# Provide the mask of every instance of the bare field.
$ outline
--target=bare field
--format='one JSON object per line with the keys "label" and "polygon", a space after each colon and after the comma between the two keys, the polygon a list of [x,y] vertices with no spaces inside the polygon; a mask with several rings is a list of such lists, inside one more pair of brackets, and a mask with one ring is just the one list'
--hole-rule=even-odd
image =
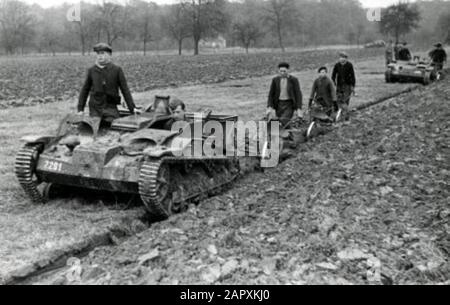
{"label": "bare field", "polygon": [[[0,112],[0,136],[2,144],[0,148],[0,222],[2,226],[0,233],[0,282],[7,280],[14,276],[20,276],[36,268],[36,263],[41,264],[50,261],[69,248],[86,241],[117,226],[128,227],[131,233],[138,231],[143,225],[138,219],[144,211],[139,207],[119,211],[112,200],[105,197],[104,201],[75,198],[53,201],[45,206],[35,206],[30,203],[16,181],[14,174],[14,160],[16,151],[20,148],[20,138],[25,135],[39,133],[52,133],[59,121],[68,112],[75,111],[76,100],[72,99],[68,101],[24,108],[5,109]],[[219,84],[164,89],[135,94],[137,103],[146,101],[156,94],[165,94],[177,96],[185,100],[190,110],[210,108],[219,113],[238,114],[244,120],[261,118],[265,111],[267,95],[271,77],[257,77],[238,81],[229,81]],[[371,101],[414,86],[410,84],[385,85],[383,73],[383,60],[379,59],[357,63],[358,82],[357,95],[354,99],[354,106]],[[316,70],[307,70],[293,74],[300,78],[306,103],[313,79],[316,75]],[[119,207],[124,207],[127,202],[119,202]]]}
{"label": "bare field", "polygon": [[[261,53],[249,55],[241,54],[227,54],[192,56],[153,56],[123,55],[115,56],[115,62],[124,68],[132,92],[144,92],[158,88],[176,87],[209,83],[218,83],[235,79],[243,79],[253,76],[263,76],[274,72],[276,64],[280,61],[289,61],[295,69],[315,68],[325,63],[334,61],[337,56],[338,50],[322,50],[279,53]],[[66,56],[56,57],[10,57],[0,58],[0,108],[16,107],[56,101],[63,101],[77,96],[88,68],[93,65],[96,57]],[[353,49],[347,51],[356,61],[381,55],[383,51],[379,49],[364,50],[358,49]]]}

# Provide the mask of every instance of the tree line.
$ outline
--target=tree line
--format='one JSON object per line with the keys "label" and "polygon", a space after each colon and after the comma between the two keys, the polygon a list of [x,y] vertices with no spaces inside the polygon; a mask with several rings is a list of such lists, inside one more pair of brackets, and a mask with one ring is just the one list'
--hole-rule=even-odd
{"label": "tree line", "polygon": [[[416,4],[398,4],[406,6],[406,12],[413,14],[406,15],[392,8],[382,11],[383,22],[372,22],[368,20],[367,13],[358,0],[242,0],[238,1],[220,0],[180,0],[172,5],[159,5],[155,3],[141,0],[128,0],[120,3],[116,1],[102,0],[95,4],[84,2],[80,4],[79,18],[68,19],[67,13],[72,9],[72,5],[65,4],[45,9],[36,4],[28,5],[18,0],[0,0],[0,52],[7,54],[74,52],[89,53],[93,44],[101,41],[108,42],[117,50],[128,51],[142,51],[144,55],[150,50],[177,49],[180,55],[186,49],[192,49],[194,54],[200,54],[201,40],[222,36],[230,47],[240,46],[248,50],[253,47],[279,48],[284,51],[288,47],[301,47],[337,44],[361,44],[388,37],[416,40],[420,43],[427,44],[436,39],[449,42],[450,2],[441,0],[427,1],[420,1]],[[409,17],[401,19],[399,15]]]}

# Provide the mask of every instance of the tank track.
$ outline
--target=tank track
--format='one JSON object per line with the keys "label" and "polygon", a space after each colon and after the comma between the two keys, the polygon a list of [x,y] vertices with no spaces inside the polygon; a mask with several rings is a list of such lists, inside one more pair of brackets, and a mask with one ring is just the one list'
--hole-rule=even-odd
{"label": "tank track", "polygon": [[15,166],[15,173],[18,180],[21,186],[29,197],[34,203],[45,203],[45,198],[38,189],[39,184],[35,175],[35,169],[38,156],[41,148],[38,144],[34,146],[28,145],[21,149],[18,153],[16,157]]}
{"label": "tank track", "polygon": [[175,214],[180,213],[186,210],[189,203],[204,199],[219,193],[233,182],[238,177],[240,172],[239,163],[236,159],[220,159],[196,160],[188,158],[165,158],[163,159],[151,159],[144,162],[141,167],[139,182],[139,191],[141,198],[149,213],[153,217],[159,219],[166,219]]}

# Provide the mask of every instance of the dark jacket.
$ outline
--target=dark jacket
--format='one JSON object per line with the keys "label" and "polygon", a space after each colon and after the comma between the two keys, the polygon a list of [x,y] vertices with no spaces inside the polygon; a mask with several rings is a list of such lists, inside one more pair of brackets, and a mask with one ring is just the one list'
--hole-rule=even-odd
{"label": "dark jacket", "polygon": [[434,63],[438,63],[441,64],[447,61],[447,55],[445,50],[441,48],[435,48],[437,49],[433,49],[429,54],[430,57]]}
{"label": "dark jacket", "polygon": [[394,59],[397,60],[398,60],[399,54],[400,49],[401,49],[399,45],[396,44],[394,47]]}
{"label": "dark jacket", "polygon": [[348,62],[343,65],[341,63],[337,63],[334,68],[332,74],[332,79],[334,83],[337,87],[341,87],[347,85],[354,87],[355,87],[356,83],[356,80],[354,68],[352,64],[353,63]]}
{"label": "dark jacket", "polygon": [[410,61],[412,59],[412,55],[409,49],[405,47],[404,47],[400,49],[398,55],[398,60],[403,61]]}
{"label": "dark jacket", "polygon": [[79,96],[78,111],[84,111],[89,94],[90,96],[89,103],[92,110],[92,106],[97,112],[101,114],[103,108],[117,108],[116,106],[120,104],[119,88],[121,91],[129,110],[133,115],[135,107],[122,67],[121,68],[111,63],[102,69],[96,65],[89,69],[87,75],[84,85]]}
{"label": "dark jacket", "polygon": [[[295,109],[296,110],[302,109],[303,105],[303,98],[299,80],[293,76],[288,76],[288,92],[291,99],[293,100]],[[270,90],[268,100],[268,107],[276,109],[278,108],[279,99],[281,91],[281,76],[273,78]]]}
{"label": "dark jacket", "polygon": [[336,89],[333,83],[329,77],[320,77],[314,81],[312,90],[311,94],[309,107],[311,107],[313,99],[322,106],[327,107],[332,107],[337,100]]}

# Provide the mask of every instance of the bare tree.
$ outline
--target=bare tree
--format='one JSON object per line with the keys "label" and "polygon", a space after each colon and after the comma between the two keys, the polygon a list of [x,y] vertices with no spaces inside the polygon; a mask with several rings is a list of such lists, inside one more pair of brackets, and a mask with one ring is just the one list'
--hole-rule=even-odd
{"label": "bare tree", "polygon": [[[48,8],[42,8],[38,4],[28,5],[22,0],[0,0],[0,53],[23,53],[33,47],[42,52],[72,51],[80,49],[83,54],[91,50],[90,46],[101,41],[109,42],[117,48],[144,49],[144,54],[155,44],[161,42],[168,48],[176,45],[180,54],[188,36],[192,38],[195,49],[195,54],[199,54],[199,44],[202,39],[214,38],[221,34],[234,45],[235,43],[247,48],[257,45],[268,47],[277,44],[283,51],[287,45],[326,44],[335,44],[344,42],[361,43],[383,38],[383,33],[400,38],[406,35],[417,44],[428,45],[435,40],[448,40],[448,15],[444,14],[450,10],[450,2],[441,0],[419,1],[414,5],[402,3],[395,7],[406,6],[407,10],[397,10],[387,9],[382,14],[382,27],[367,20],[365,11],[358,0],[205,0],[176,0],[180,4],[159,6],[148,0],[95,0],[96,4],[91,4],[86,1],[82,2],[81,20],[70,24],[66,18],[70,4],[61,4]],[[417,7],[423,19],[417,22],[417,10],[413,7]]]}
{"label": "bare tree", "polygon": [[266,13],[266,18],[272,25],[275,32],[277,36],[279,45],[282,51],[285,52],[284,40],[284,32],[287,27],[292,21],[295,14],[295,4],[293,0],[269,0],[265,8],[264,9]]}
{"label": "bare tree", "polygon": [[256,43],[256,42],[263,34],[259,26],[255,21],[251,20],[242,20],[244,21],[239,21],[234,24],[233,29],[233,33],[236,40],[246,49],[246,53],[249,54],[249,49],[251,45]]}
{"label": "bare tree", "polygon": [[178,54],[182,56],[183,41],[192,35],[190,19],[189,18],[188,12],[184,6],[180,4],[176,4],[171,6],[162,21],[163,28],[165,28],[168,34],[177,42],[178,46]]}
{"label": "bare tree", "polygon": [[52,14],[47,13],[47,18],[43,18],[41,22],[41,30],[42,36],[40,37],[40,41],[44,49],[45,49],[51,52],[54,57],[56,54],[57,48],[60,43],[60,38],[62,34],[60,30],[62,30],[58,26],[56,20],[50,17]]}
{"label": "bare tree", "polygon": [[233,42],[237,42],[241,46],[245,48],[247,55],[251,46],[256,44],[258,40],[264,36],[263,26],[261,22],[261,18],[260,3],[255,0],[246,0],[238,5],[231,6],[229,7],[230,13],[233,19],[231,27],[231,31]]}
{"label": "bare tree", "polygon": [[14,54],[20,45],[22,54],[28,41],[34,34],[34,26],[36,22],[35,18],[31,13],[29,7],[20,1],[12,0],[1,0],[0,8],[1,41],[7,54]]}
{"label": "bare tree", "polygon": [[143,46],[143,51],[144,57],[147,53],[147,49],[148,43],[156,40],[160,36],[159,31],[159,23],[161,13],[158,6],[152,2],[147,2],[139,0],[135,0],[131,2],[131,8],[133,20],[131,21],[130,25],[132,29],[130,32],[134,33],[136,38],[142,42]]}
{"label": "bare tree", "polygon": [[[126,7],[111,2],[107,2],[107,0],[103,0],[102,5],[100,6],[102,29],[106,35],[107,43],[112,46],[115,41],[124,35],[127,31],[129,21],[129,9],[128,4]],[[98,40],[100,40],[101,32],[100,30],[98,33]]]}
{"label": "bare tree", "polygon": [[96,11],[96,7],[92,5],[82,2],[82,11],[83,13],[79,16],[81,17],[79,21],[75,21],[73,22],[76,28],[75,32],[76,31],[79,37],[80,41],[81,48],[81,52],[83,56],[86,54],[87,45],[93,43],[94,38],[96,30],[101,27],[101,22],[99,22],[100,14]]}
{"label": "bare tree", "polygon": [[216,34],[225,28],[227,24],[227,17],[224,12],[225,10],[226,0],[181,0],[181,4],[188,13],[191,21],[190,25],[194,42],[194,55],[199,55],[199,44],[201,39]]}
{"label": "bare tree", "polygon": [[445,43],[449,43],[450,45],[450,10],[449,12],[443,13],[439,18],[436,27],[436,31],[438,35],[444,42]]}
{"label": "bare tree", "polygon": [[380,31],[384,34],[392,34],[395,38],[397,44],[399,41],[401,36],[407,34],[419,26],[419,22],[421,19],[421,15],[418,6],[406,2],[393,5],[389,7],[382,12],[382,18],[380,24]]}

